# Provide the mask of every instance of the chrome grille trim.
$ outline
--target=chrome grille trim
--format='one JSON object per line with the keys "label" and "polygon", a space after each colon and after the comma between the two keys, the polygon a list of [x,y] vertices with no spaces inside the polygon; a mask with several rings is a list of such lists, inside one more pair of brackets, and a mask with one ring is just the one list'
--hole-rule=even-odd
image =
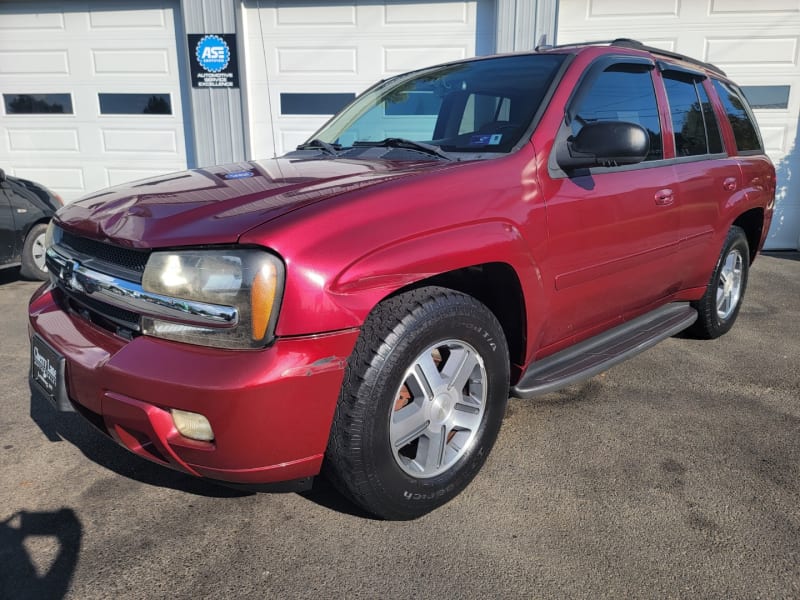
{"label": "chrome grille trim", "polygon": [[209,328],[233,328],[239,323],[238,310],[233,307],[173,298],[145,291],[140,284],[100,272],[88,267],[75,258],[64,254],[62,248],[50,247],[46,254],[46,263],[54,282],[75,298],[85,297],[145,316],[191,325]]}

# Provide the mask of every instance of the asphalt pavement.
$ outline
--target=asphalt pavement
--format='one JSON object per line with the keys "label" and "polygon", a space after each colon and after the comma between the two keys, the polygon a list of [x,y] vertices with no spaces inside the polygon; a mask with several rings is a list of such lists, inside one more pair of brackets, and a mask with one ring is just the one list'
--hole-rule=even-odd
{"label": "asphalt pavement", "polygon": [[0,598],[336,598],[497,598],[602,597],[800,598],[800,253],[761,256],[754,265],[744,306],[734,330],[719,340],[705,342],[675,338],[587,382],[531,401],[512,400],[496,447],[476,480],[455,501],[416,521],[399,523],[372,520],[323,484],[306,494],[246,494],[209,484],[144,461],[103,438],[75,415],[55,413],[48,405],[31,400],[27,382],[28,350],[25,306],[36,285],[9,271],[0,274]]}

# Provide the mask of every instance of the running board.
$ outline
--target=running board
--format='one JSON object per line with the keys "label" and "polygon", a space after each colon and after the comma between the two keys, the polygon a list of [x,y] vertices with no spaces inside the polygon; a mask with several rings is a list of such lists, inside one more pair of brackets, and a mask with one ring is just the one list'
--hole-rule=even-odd
{"label": "running board", "polygon": [[511,387],[511,395],[520,398],[529,398],[548,393],[591,377],[649,348],[692,325],[697,317],[697,311],[687,303],[673,303],[662,307],[596,336],[531,364],[515,386]]}

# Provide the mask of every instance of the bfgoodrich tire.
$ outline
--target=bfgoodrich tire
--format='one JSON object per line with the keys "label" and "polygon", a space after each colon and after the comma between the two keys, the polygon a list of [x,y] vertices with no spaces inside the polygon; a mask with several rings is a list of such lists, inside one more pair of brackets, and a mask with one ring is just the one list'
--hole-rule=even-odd
{"label": "bfgoodrich tire", "polygon": [[700,300],[691,304],[698,312],[698,320],[686,331],[690,336],[701,339],[714,339],[728,332],[736,321],[744,296],[748,279],[750,261],[749,246],[745,232],[737,226],[733,226],[728,232],[719,258],[704,295]]}
{"label": "bfgoodrich tire", "polygon": [[25,238],[21,259],[21,267],[20,272],[22,276],[28,279],[45,280],[48,278],[48,272],[45,265],[45,237],[47,228],[47,224],[37,224],[32,227]]}
{"label": "bfgoodrich tire", "polygon": [[448,502],[463,490],[479,471],[496,439],[508,399],[509,363],[507,344],[500,324],[489,309],[472,297],[443,288],[425,287],[390,298],[378,306],[367,319],[349,362],[334,419],[326,457],[326,473],[337,488],[365,510],[381,518],[399,520],[414,519]]}

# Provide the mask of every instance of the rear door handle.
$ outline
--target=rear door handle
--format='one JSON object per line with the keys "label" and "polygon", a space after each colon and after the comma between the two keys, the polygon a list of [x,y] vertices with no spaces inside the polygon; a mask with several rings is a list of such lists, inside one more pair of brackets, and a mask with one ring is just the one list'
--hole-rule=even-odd
{"label": "rear door handle", "polygon": [[656,191],[654,198],[655,198],[655,204],[658,206],[665,206],[673,204],[674,200],[674,196],[672,190],[668,188]]}
{"label": "rear door handle", "polygon": [[723,188],[727,191],[735,191],[737,188],[737,179],[734,177],[727,177],[723,182]]}

